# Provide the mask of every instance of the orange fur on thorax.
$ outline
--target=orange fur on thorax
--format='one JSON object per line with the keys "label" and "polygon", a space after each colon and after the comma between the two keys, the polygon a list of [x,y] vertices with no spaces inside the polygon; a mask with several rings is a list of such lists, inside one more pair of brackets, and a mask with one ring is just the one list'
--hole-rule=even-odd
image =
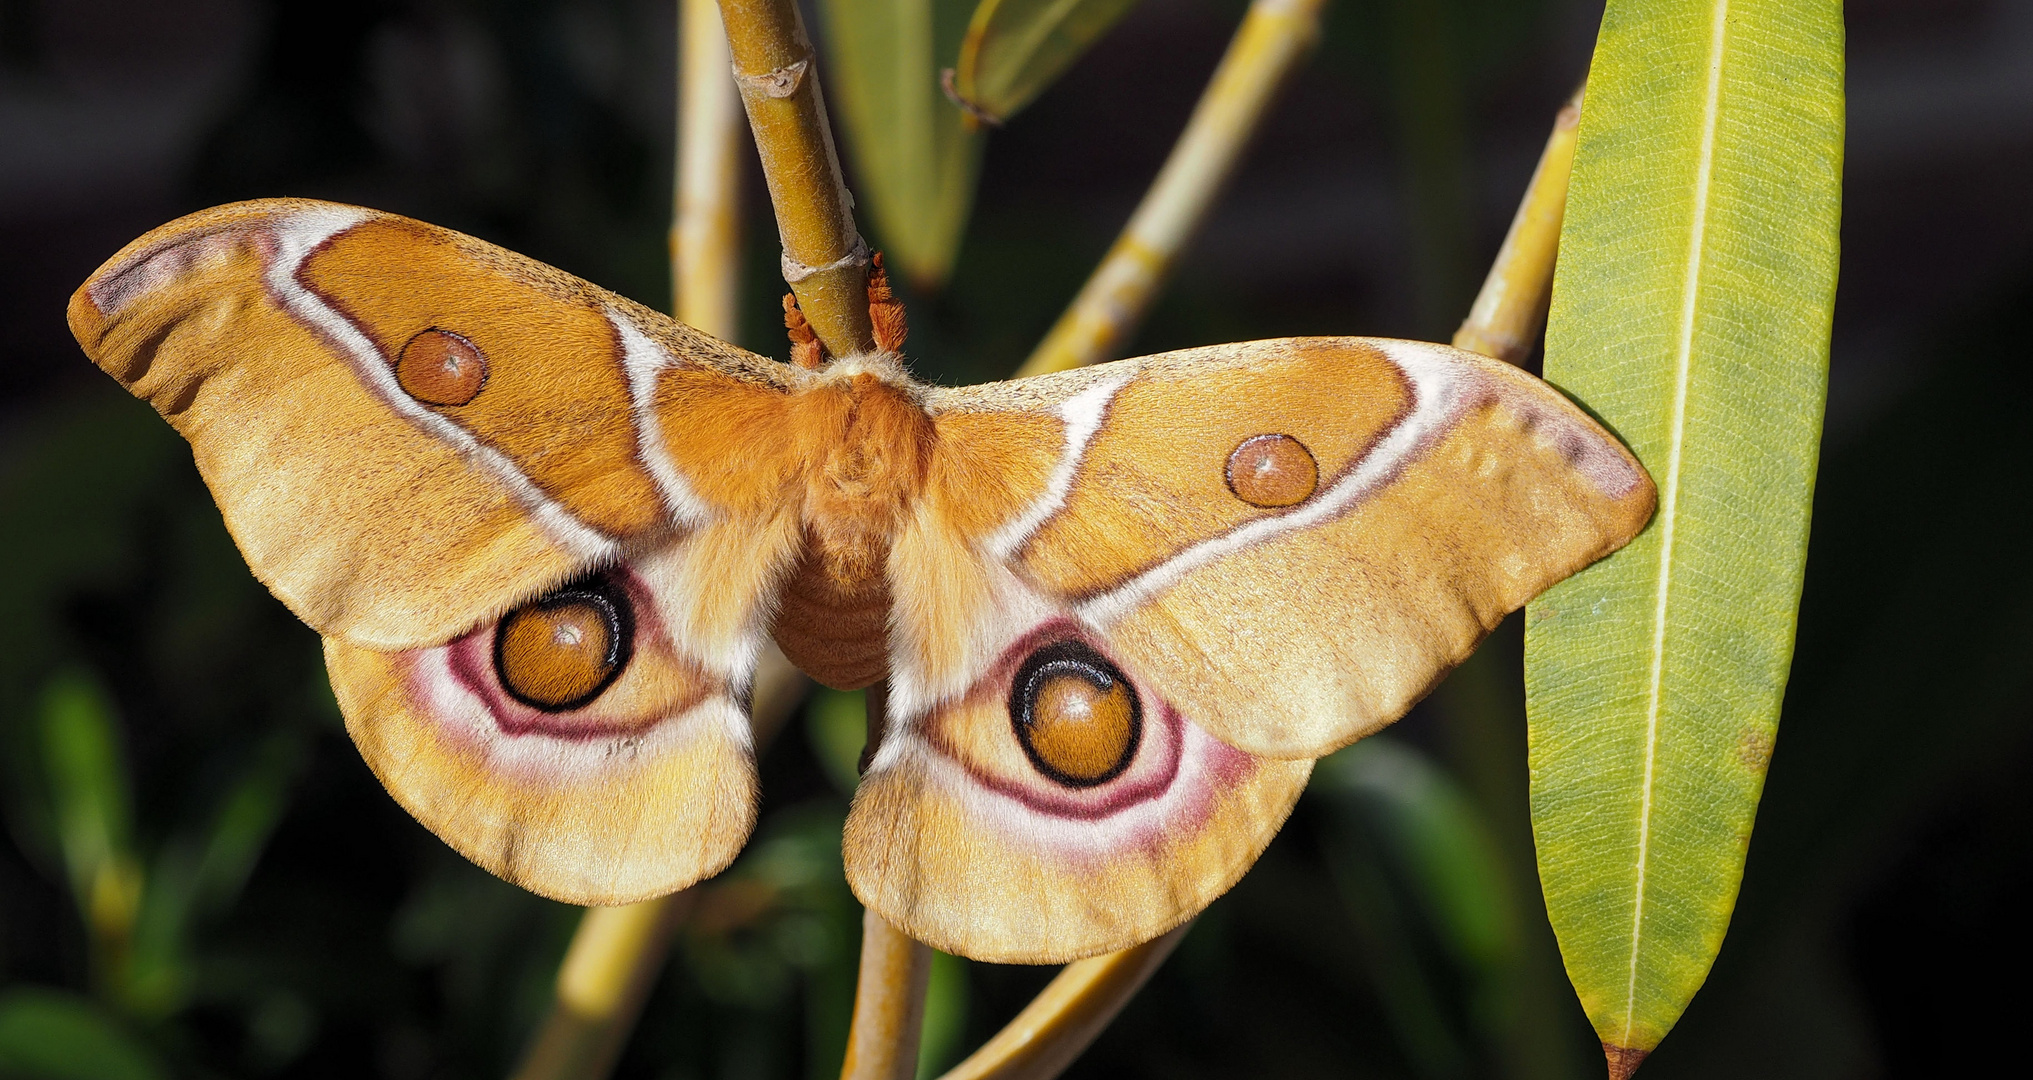
{"label": "orange fur on thorax", "polygon": [[799,393],[797,430],[806,467],[803,506],[805,548],[783,594],[774,634],[790,660],[822,683],[846,690],[867,685],[886,675],[886,633],[890,597],[885,572],[891,541],[924,485],[934,434],[930,417],[907,391],[865,371]]}

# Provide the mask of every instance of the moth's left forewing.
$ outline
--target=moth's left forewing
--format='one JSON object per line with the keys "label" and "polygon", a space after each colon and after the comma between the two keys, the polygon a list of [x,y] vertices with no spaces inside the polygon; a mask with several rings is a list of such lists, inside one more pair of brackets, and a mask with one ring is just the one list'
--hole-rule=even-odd
{"label": "moth's left forewing", "polygon": [[320,203],[278,200],[216,208],[162,226],[108,261],[71,299],[71,326],[89,356],[135,395],[149,401],[191,442],[197,463],[250,567],[294,612],[319,631],[390,648],[441,640],[610,551],[608,541],[571,521],[546,520],[508,477],[477,467],[468,454],[398,412],[359,371],[358,358],[317,318],[333,314],[331,304],[303,289],[294,274],[305,257],[340,233],[375,218],[369,211]]}
{"label": "moth's left forewing", "polygon": [[[395,215],[310,200],[262,200],[206,210],[161,226],[108,260],[73,296],[69,313],[74,333],[91,358],[184,434],[234,536],[257,576],[314,629],[360,644],[395,649],[437,643],[562,581],[714,516],[671,460],[664,438],[684,418],[659,415],[668,385],[685,377],[723,393],[775,393],[767,362],[705,337],[569,275],[480,241]],[[456,353],[471,383],[444,383]]]}
{"label": "moth's left forewing", "polygon": [[[1290,758],[1323,755],[1399,718],[1504,617],[1548,586],[1628,542],[1650,517],[1654,496],[1649,478],[1621,445],[1551,387],[1505,364],[1443,346],[1373,339],[1295,339],[1147,358],[1145,379],[1166,381],[1167,393],[1117,399],[1075,486],[1093,494],[1088,504],[1072,503],[1028,543],[1020,565],[1047,588],[1071,591],[1079,617],[1221,738],[1254,753]],[[1235,474],[1266,439],[1296,462],[1310,456],[1318,473],[1304,489],[1254,491]],[[1146,524],[1139,545],[1106,542],[1131,514]]]}

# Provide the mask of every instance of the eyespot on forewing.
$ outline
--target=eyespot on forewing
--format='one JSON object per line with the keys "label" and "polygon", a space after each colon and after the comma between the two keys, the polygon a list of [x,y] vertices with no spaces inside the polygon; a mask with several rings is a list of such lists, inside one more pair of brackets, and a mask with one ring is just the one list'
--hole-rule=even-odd
{"label": "eyespot on forewing", "polygon": [[453,407],[467,404],[477,396],[487,381],[489,369],[485,356],[475,344],[462,335],[432,327],[416,334],[402,348],[395,366],[396,381],[403,391],[419,401],[429,405]]}
{"label": "eyespot on forewing", "polygon": [[1317,463],[1310,449],[1293,436],[1272,433],[1256,435],[1243,441],[1231,453],[1224,468],[1224,478],[1231,492],[1243,502],[1262,508],[1280,508],[1295,505],[1310,497],[1318,487],[1319,473]]}

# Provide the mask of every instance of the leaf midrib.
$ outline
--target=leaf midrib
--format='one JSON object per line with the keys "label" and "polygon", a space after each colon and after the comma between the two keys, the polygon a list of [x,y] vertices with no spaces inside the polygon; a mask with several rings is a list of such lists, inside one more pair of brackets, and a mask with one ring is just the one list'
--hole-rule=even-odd
{"label": "leaf midrib", "polygon": [[1675,530],[1693,346],[1724,57],[1729,0],[1715,0],[1712,10],[1703,121],[1694,191],[1694,202],[1683,293],[1666,476],[1661,495],[1659,515],[1661,539],[1650,666],[1634,904],[1622,1046],[1631,1046],[1639,976],[1652,802],[1657,760],[1659,718],[1661,707],[1667,620],[1675,545]]}

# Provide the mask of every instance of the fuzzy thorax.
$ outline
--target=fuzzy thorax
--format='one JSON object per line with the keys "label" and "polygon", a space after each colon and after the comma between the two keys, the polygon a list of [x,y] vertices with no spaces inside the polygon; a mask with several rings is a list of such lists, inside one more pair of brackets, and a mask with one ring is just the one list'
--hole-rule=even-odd
{"label": "fuzzy thorax", "polygon": [[803,512],[805,547],[784,593],[777,624],[778,641],[792,661],[825,684],[853,689],[884,677],[887,617],[891,599],[884,572],[892,539],[922,490],[934,441],[934,428],[922,402],[922,387],[911,379],[894,353],[870,353],[842,358],[813,373],[796,395],[805,416],[797,428],[809,438]]}

